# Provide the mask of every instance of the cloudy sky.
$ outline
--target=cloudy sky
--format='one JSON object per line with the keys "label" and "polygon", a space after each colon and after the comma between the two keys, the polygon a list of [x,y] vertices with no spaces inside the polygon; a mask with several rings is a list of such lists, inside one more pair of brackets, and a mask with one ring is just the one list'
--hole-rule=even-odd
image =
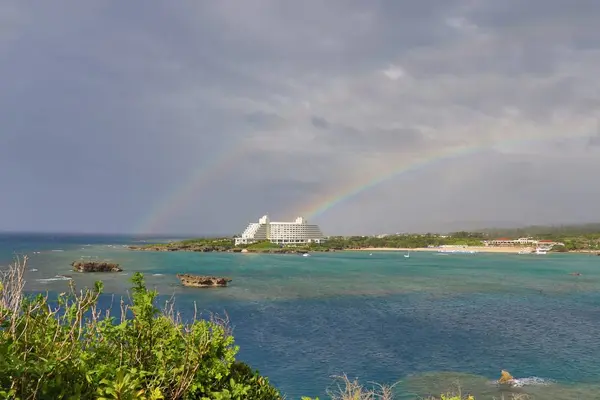
{"label": "cloudy sky", "polygon": [[596,0],[561,0],[289,1],[279,0],[146,2],[142,1],[4,1],[0,12],[0,230],[173,233],[235,233],[266,212],[274,219],[287,220],[301,214],[320,224],[326,234],[367,233],[459,229],[485,226],[594,221],[600,220],[600,2]]}

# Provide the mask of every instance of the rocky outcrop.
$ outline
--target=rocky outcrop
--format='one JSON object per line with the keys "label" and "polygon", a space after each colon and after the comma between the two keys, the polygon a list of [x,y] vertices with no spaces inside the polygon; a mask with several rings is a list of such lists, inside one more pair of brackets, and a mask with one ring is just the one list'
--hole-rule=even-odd
{"label": "rocky outcrop", "polygon": [[[209,252],[246,253],[280,254],[301,254],[307,252],[307,250],[298,250],[294,248],[242,248],[236,247],[232,248],[223,246],[176,244],[170,244],[168,245],[162,245],[128,246],[129,250],[142,251],[165,252],[187,251],[185,252]],[[342,248],[336,249],[332,248],[332,249],[327,248],[322,250],[310,250],[314,252],[321,251],[326,252],[340,250]]]}
{"label": "rocky outcrop", "polygon": [[498,380],[498,383],[504,385],[512,385],[515,383],[515,379],[508,371],[504,370],[501,371],[501,376]]}
{"label": "rocky outcrop", "polygon": [[177,277],[181,282],[184,286],[205,288],[206,287],[225,287],[232,279],[224,277],[205,276],[201,276],[186,274],[177,274]]}
{"label": "rocky outcrop", "polygon": [[181,251],[196,252],[241,252],[242,249],[238,248],[233,248],[222,246],[200,245],[186,245],[175,244],[171,245],[158,245],[136,246],[128,246],[129,250],[143,251],[170,252]]}
{"label": "rocky outcrop", "polygon": [[121,272],[123,268],[120,268],[119,264],[102,261],[75,261],[71,263],[74,270],[80,272]]}

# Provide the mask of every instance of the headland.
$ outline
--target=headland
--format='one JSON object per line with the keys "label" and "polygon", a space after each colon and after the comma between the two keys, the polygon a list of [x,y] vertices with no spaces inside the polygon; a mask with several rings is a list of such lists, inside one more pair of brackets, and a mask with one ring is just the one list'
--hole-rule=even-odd
{"label": "headland", "polygon": [[235,245],[234,238],[203,238],[172,242],[130,246],[129,250],[171,252],[177,251],[198,252],[262,253],[267,254],[301,254],[309,252],[362,251],[376,252],[383,251],[458,253],[496,253],[517,254],[578,253],[600,254],[600,238],[579,242],[561,239],[549,240],[530,238],[483,240],[479,238],[473,238],[449,235],[415,235],[407,234],[405,235],[330,237],[320,243],[298,244],[279,244],[264,240],[249,244]]}
{"label": "headland", "polygon": [[547,252],[600,254],[600,224],[593,224],[566,226],[535,226],[510,230],[497,230],[491,229],[473,232],[463,231],[443,234],[435,233],[418,234],[413,233],[343,236],[323,236],[318,225],[310,225],[304,218],[298,217],[294,222],[274,222],[264,215],[258,222],[249,224],[242,234],[231,237],[199,238],[167,243],[157,243],[138,246],[129,246],[130,250],[153,251],[229,252],[285,254],[300,254],[308,252],[351,251],[433,251],[445,253],[472,253],[547,254]]}

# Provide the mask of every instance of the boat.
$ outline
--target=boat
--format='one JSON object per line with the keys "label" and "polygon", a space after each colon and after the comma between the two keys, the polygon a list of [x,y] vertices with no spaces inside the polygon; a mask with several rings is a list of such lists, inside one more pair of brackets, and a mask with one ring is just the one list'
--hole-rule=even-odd
{"label": "boat", "polygon": [[538,247],[537,249],[536,247],[535,254],[540,255],[545,255],[547,254],[547,250],[543,249]]}
{"label": "boat", "polygon": [[405,256],[403,257],[408,258],[410,257],[410,252],[407,252],[408,253],[403,255]]}
{"label": "boat", "polygon": [[303,253],[302,256],[304,257],[308,257],[311,255],[308,253]]}

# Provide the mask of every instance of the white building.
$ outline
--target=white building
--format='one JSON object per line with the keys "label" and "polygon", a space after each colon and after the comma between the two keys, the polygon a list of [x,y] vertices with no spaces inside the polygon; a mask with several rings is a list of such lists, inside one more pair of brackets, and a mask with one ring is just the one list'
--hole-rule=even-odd
{"label": "white building", "polygon": [[235,238],[235,245],[248,244],[263,240],[268,240],[273,243],[282,244],[296,244],[321,243],[324,241],[324,237],[318,225],[310,224],[303,218],[299,217],[293,222],[278,222],[270,221],[268,216],[266,215],[259,219],[258,223],[250,223],[247,228],[243,231],[241,237]]}
{"label": "white building", "polygon": [[543,247],[541,246],[550,246],[550,248],[555,245],[564,246],[564,243],[547,240],[537,240],[531,237],[523,237],[518,239],[502,238],[493,240],[485,241],[481,242],[486,246],[523,246],[527,245]]}

